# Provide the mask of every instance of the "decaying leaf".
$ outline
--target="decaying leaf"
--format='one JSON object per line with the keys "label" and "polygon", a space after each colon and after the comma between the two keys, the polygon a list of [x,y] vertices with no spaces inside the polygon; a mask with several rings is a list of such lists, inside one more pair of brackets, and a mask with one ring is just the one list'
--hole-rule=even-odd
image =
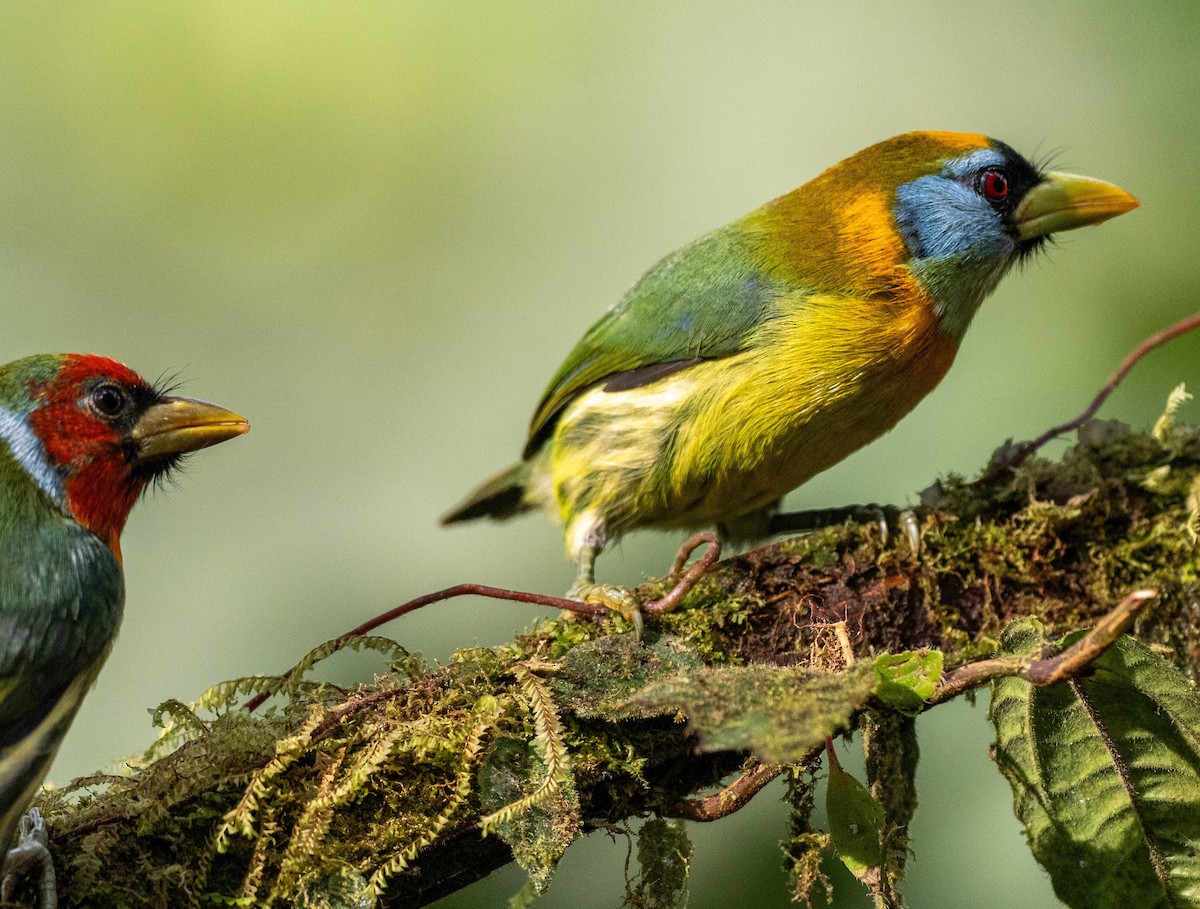
{"label": "decaying leaf", "polygon": [[797,668],[755,665],[710,667],[675,675],[664,681],[649,684],[626,702],[613,716],[642,717],[680,712],[699,738],[704,751],[748,750],[765,763],[798,763],[829,736],[849,726],[852,716],[866,704],[876,680],[875,672],[868,661],[838,673],[822,673]]}

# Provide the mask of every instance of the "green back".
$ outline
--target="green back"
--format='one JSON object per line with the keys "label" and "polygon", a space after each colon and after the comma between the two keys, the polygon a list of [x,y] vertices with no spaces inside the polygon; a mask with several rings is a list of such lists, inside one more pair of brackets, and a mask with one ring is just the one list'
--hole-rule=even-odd
{"label": "green back", "polygon": [[548,437],[563,409],[586,388],[615,374],[657,364],[727,356],[743,349],[754,329],[764,321],[784,287],[761,269],[754,235],[737,221],[705,236],[661,260],[617,304],[586,333],[554,376],[532,420],[525,456],[530,457]]}
{"label": "green back", "polygon": [[124,599],[123,576],[115,556],[98,538],[59,511],[22,473],[16,483],[11,482],[11,469],[20,470],[0,442],[0,743],[4,738],[3,730],[28,710],[35,707],[45,693],[61,688],[107,649],[119,623]]}

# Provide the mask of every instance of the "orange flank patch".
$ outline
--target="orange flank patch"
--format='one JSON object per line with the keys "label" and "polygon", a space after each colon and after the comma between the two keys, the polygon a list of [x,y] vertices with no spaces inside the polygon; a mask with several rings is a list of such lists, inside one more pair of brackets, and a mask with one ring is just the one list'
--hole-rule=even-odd
{"label": "orange flank patch", "polygon": [[888,200],[882,192],[869,192],[849,201],[843,208],[837,238],[839,242],[839,258],[858,274],[854,279],[855,284],[876,285],[892,293],[900,292],[908,271],[898,274],[898,265],[908,256],[905,244],[897,232]]}

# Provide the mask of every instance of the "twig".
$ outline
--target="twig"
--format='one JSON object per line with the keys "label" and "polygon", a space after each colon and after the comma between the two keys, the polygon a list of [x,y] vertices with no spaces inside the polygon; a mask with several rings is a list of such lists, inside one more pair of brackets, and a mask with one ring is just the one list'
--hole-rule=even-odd
{"label": "twig", "polygon": [[1142,589],[1129,594],[1085,635],[1068,649],[1052,657],[1036,660],[1020,657],[986,659],[967,664],[946,675],[938,689],[928,701],[928,706],[939,704],[983,683],[1006,677],[1021,676],[1037,687],[1047,686],[1076,676],[1120,637],[1132,622],[1139,610],[1150,600],[1158,596],[1156,590]]}
{"label": "twig", "polygon": [[[376,616],[335,638],[335,649],[353,638],[370,633],[382,625],[404,615],[434,603],[462,596],[475,595],[496,599],[534,604],[567,610],[587,615],[598,616],[607,614],[610,610],[605,605],[584,603],[577,600],[489,586],[475,583],[464,583],[417,597]],[[271,696],[271,692],[262,692],[246,703],[245,709],[251,713]],[[278,677],[283,678],[294,672],[294,668]]]}
{"label": "twig", "polygon": [[734,813],[746,805],[757,793],[786,769],[785,765],[769,763],[755,766],[719,792],[701,800],[682,800],[670,808],[665,816],[700,822],[714,821]]}
{"label": "twig", "polygon": [[962,666],[947,674],[943,679],[936,692],[927,701],[928,706],[936,706],[982,684],[1002,678],[1021,675],[1027,672],[1030,661],[1019,658],[998,658],[975,661]]}
{"label": "twig", "polygon": [[1048,442],[1064,433],[1077,429],[1093,417],[1106,400],[1137,362],[1152,350],[1200,326],[1200,312],[1197,312],[1150,336],[1137,345],[1125,358],[1087,408],[1075,418],[1051,428],[1035,439],[1020,444],[1014,453],[990,465],[980,480],[986,482],[995,479],[1002,470],[1015,468]]}
{"label": "twig", "polygon": [[700,546],[704,544],[708,546],[705,552],[677,582],[670,592],[662,597],[643,606],[641,611],[651,614],[664,613],[673,611],[697,582],[702,575],[708,571],[720,556],[721,544],[719,536],[711,531],[695,534],[684,543],[677,556],[672,571],[672,576],[677,576],[689,556]]}
{"label": "twig", "polygon": [[1034,661],[1029,667],[1026,675],[1029,681],[1036,686],[1046,686],[1075,676],[1120,637],[1133,621],[1138,611],[1149,601],[1158,596],[1157,590],[1143,589],[1132,592],[1126,596],[1118,606],[1102,618],[1100,622],[1069,648],[1053,658]]}
{"label": "twig", "polygon": [[[612,610],[606,605],[474,583],[463,583],[415,598],[376,616],[334,639],[334,651],[351,639],[370,633],[386,623],[431,604],[461,596],[474,595],[494,599],[527,603],[551,607],[591,616],[604,616]],[[673,573],[677,574],[693,551],[701,545],[708,544],[708,549],[686,572],[666,595],[642,607],[645,612],[653,614],[673,611],[695,585],[697,581],[719,558],[721,546],[718,536],[710,531],[695,535],[686,541],[676,558]],[[264,690],[245,704],[246,712],[253,712],[272,695]],[[275,678],[285,678],[294,672],[294,668]]]}

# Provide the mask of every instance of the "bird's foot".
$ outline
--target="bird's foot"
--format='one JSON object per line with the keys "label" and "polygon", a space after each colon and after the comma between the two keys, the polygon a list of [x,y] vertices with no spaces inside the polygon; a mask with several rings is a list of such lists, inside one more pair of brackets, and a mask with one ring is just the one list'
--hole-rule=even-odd
{"label": "bird's foot", "polygon": [[919,524],[914,511],[887,505],[869,504],[827,509],[817,509],[772,515],[770,521],[771,534],[776,534],[812,531],[849,520],[878,527],[884,546],[890,540],[892,526],[900,528],[914,555],[921,551],[921,541]]}
{"label": "bird's foot", "polygon": [[640,638],[644,627],[643,616],[637,600],[629,589],[614,585],[598,584],[581,580],[575,584],[567,594],[569,598],[577,599],[585,603],[603,606],[618,613],[632,625],[635,634]]}
{"label": "bird's foot", "polygon": [[10,901],[18,878],[30,866],[40,865],[41,871],[38,887],[41,909],[57,909],[56,877],[51,856],[47,846],[48,837],[44,821],[38,808],[32,808],[21,818],[19,844],[8,851],[4,864],[4,876],[0,886],[0,900]]}
{"label": "bird's foot", "polygon": [[[702,532],[694,535],[686,541],[679,551],[669,577],[676,580],[674,587],[658,599],[646,604],[643,608],[646,613],[664,613],[674,611],[699,580],[719,559],[722,549],[722,543],[719,535],[711,532]],[[704,552],[691,567],[686,567],[688,559],[699,546],[707,546]]]}
{"label": "bird's foot", "polygon": [[[596,584],[591,569],[591,563],[585,564],[585,570],[567,594],[568,598],[576,599],[590,605],[598,605],[621,614],[632,627],[639,640],[644,631],[644,615],[672,612],[696,584],[700,577],[714,565],[721,553],[721,541],[716,533],[703,532],[694,535],[685,542],[678,554],[669,577],[675,580],[674,586],[662,596],[641,605],[629,589],[617,586]],[[693,552],[702,546],[706,547],[702,555],[689,567],[687,562]]]}
{"label": "bird's foot", "polygon": [[921,539],[919,523],[915,511],[905,508],[898,511],[893,522],[898,525],[903,533],[911,551],[915,555],[919,555],[921,550]]}

